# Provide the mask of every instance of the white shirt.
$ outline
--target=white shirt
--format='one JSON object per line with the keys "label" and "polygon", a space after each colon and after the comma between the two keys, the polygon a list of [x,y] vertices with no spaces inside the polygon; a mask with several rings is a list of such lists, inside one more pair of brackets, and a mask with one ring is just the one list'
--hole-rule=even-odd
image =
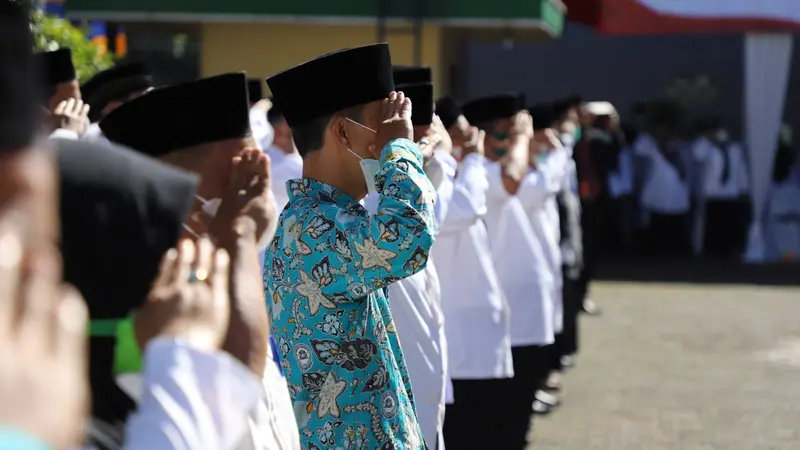
{"label": "white shirt", "polygon": [[778,260],[784,255],[791,254],[800,255],[800,170],[794,167],[788,178],[781,183],[772,183],[769,190],[767,206],[765,216],[765,233],[767,244],[767,260]]}
{"label": "white shirt", "polygon": [[642,133],[633,145],[634,154],[647,159],[649,164],[649,171],[643,185],[639,200],[643,208],[649,212],[664,214],[683,214],[688,212],[690,204],[688,186],[686,182],[682,180],[678,171],[662,154],[653,138],[648,133]]}
{"label": "white shirt", "polygon": [[617,170],[608,174],[608,188],[610,197],[616,199],[633,193],[634,185],[634,172],[632,156],[632,151],[630,147],[626,147],[619,152],[618,161],[618,165]]}
{"label": "white shirt", "polygon": [[80,139],[90,141],[109,142],[108,141],[103,134],[100,128],[98,123],[92,123],[87,127],[86,131]]}
{"label": "white shirt", "polygon": [[[442,436],[448,379],[447,368],[447,343],[441,303],[441,292],[438,274],[432,256],[423,270],[410,277],[394,282],[387,287],[387,295],[399,341],[403,352],[414,395],[414,400],[423,437],[431,448],[436,448],[436,443]],[[434,213],[438,220],[446,209],[452,190],[444,183],[440,183],[437,187],[437,199]],[[378,194],[370,194],[361,202],[372,215],[377,209]]]}
{"label": "white shirt", "polygon": [[80,136],[75,132],[67,129],[60,128],[53,131],[49,136],[50,139],[60,139],[75,140],[79,140]]}
{"label": "white shirt", "polygon": [[442,294],[442,306],[446,324],[445,330],[448,344],[448,366],[451,379],[488,379],[513,377],[513,367],[511,354],[510,311],[505,299],[493,264],[486,227],[483,219],[487,211],[486,192],[489,188],[483,155],[471,154],[465,157],[454,180],[453,196],[432,250],[433,257],[439,262],[438,271]]}
{"label": "white shirt", "polygon": [[295,421],[287,385],[272,357],[270,346],[267,367],[262,383],[244,366],[224,352],[209,354],[197,351],[175,340],[159,339],[148,345],[144,358],[144,369],[139,392],[129,384],[122,387],[138,401],[138,408],[127,424],[125,450],[173,449],[200,450],[299,450],[299,432]]}
{"label": "white shirt", "polygon": [[269,156],[271,161],[272,188],[279,214],[282,211],[288,202],[288,193],[286,187],[286,182],[290,180],[301,178],[302,174],[303,161],[301,156],[296,152],[288,154],[280,148],[271,145],[266,152]]}
{"label": "white shirt", "polygon": [[489,185],[487,196],[488,211],[486,217],[486,222],[493,259],[502,289],[511,311],[511,346],[549,345],[554,342],[555,325],[554,321],[555,315],[552,293],[553,279],[551,272],[540,269],[547,261],[542,244],[536,237],[526,212],[518,196],[527,196],[527,191],[536,190],[536,179],[527,175],[523,181],[516,196],[512,196],[505,190],[502,180],[500,163],[487,160],[486,166]]}
{"label": "white shirt", "polygon": [[735,142],[725,143],[730,147],[726,150],[730,159],[729,174],[727,182],[722,181],[726,156],[721,148],[704,136],[695,140],[692,145],[692,154],[695,160],[701,166],[700,181],[701,197],[707,199],[736,199],[749,191],[749,179],[744,152],[741,145]]}
{"label": "white shirt", "polygon": [[274,138],[274,130],[271,124],[268,122],[265,111],[259,108],[250,108],[250,123],[252,135],[258,148],[263,151],[271,146]]}
{"label": "white shirt", "polygon": [[567,171],[567,153],[563,150],[552,150],[545,163],[540,162],[536,170],[532,170],[528,175],[525,183],[526,189],[520,189],[518,196],[523,205],[531,222],[534,234],[542,247],[545,259],[538,264],[536,270],[548,272],[551,281],[548,285],[550,298],[553,304],[554,332],[559,333],[563,327],[562,277],[560,237],[560,223],[556,199],[556,195],[561,188]]}

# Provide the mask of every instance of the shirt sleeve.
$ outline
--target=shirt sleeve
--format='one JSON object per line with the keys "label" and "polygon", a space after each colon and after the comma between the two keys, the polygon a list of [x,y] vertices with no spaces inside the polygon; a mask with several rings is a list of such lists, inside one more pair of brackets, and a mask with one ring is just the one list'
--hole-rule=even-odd
{"label": "shirt sleeve", "polygon": [[563,180],[566,175],[568,159],[567,153],[565,149],[556,149],[551,154],[541,171],[545,177],[546,189],[553,194],[557,193],[561,188]]}
{"label": "shirt sleeve", "polygon": [[535,171],[530,171],[524,178],[516,195],[527,211],[531,211],[539,209],[543,207],[546,200],[551,193],[547,175],[540,169]]}
{"label": "shirt sleeve", "polygon": [[208,354],[193,349],[173,339],[159,339],[147,346],[144,362],[144,391],[137,411],[127,422],[125,450],[218,448],[223,449],[236,447],[248,430],[248,415],[262,398],[263,390],[258,380],[241,364],[225,353]]}
{"label": "shirt sleeve", "polygon": [[0,450],[51,450],[50,446],[37,437],[17,429],[5,427],[0,427]]}
{"label": "shirt sleeve", "polygon": [[52,132],[49,137],[51,139],[59,139],[76,140],[80,139],[79,135],[75,132],[71,130],[63,129],[59,128]]}
{"label": "shirt sleeve", "polygon": [[486,214],[487,210],[487,193],[489,186],[485,164],[485,158],[477,154],[469,154],[463,160],[455,179],[453,193],[448,212],[444,219],[441,229],[441,233],[455,233],[467,228]]}
{"label": "shirt sleeve", "polygon": [[[429,252],[434,240],[435,229],[434,218],[435,191],[423,170],[423,160],[421,152],[417,145],[406,139],[397,139],[386,145],[381,154],[381,167],[376,176],[376,187],[379,194],[375,214],[364,217],[336,212],[337,237],[335,246],[348,245],[352,252],[352,258],[344,260],[348,274],[374,291],[396,280],[408,277],[420,271],[426,266]],[[335,296],[342,292],[347,292],[351,285],[347,277],[338,277],[322,288],[323,294]]]}

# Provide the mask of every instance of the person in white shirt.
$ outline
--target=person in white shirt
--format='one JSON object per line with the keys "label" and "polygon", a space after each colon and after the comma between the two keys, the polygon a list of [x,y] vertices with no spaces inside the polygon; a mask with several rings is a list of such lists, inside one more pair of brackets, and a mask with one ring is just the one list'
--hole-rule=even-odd
{"label": "person in white shirt", "polygon": [[288,202],[288,194],[286,184],[289,180],[297,179],[302,177],[303,161],[295,146],[291,130],[286,121],[280,108],[273,104],[267,114],[268,121],[274,131],[274,137],[270,146],[264,150],[270,156],[273,179],[272,188],[279,214]]}
{"label": "person in white shirt", "polygon": [[800,164],[798,164],[797,152],[792,148],[791,132],[786,125],[782,131],[773,167],[772,178],[764,217],[765,225],[765,248],[766,260],[787,263],[796,263],[800,255]]}
{"label": "person in white shirt", "polygon": [[[387,296],[400,343],[403,350],[410,380],[413,387],[414,401],[423,437],[429,448],[444,449],[442,430],[444,422],[447,379],[447,345],[441,301],[441,289],[434,258],[429,256],[426,267],[418,273],[390,284],[387,289]],[[415,140],[440,140],[445,131],[434,125],[434,115],[433,86],[430,82],[430,68],[402,67],[404,74],[419,75],[422,80],[429,79],[427,83],[396,85],[396,90],[403,92],[413,103],[411,120],[415,131]],[[430,153],[424,155],[424,170],[436,190],[435,216],[438,230],[442,218],[446,213],[452,194],[452,184],[446,183],[442,174],[444,169],[436,156]],[[369,214],[376,214],[379,195],[372,193],[364,199],[363,203]],[[393,67],[395,82],[400,78],[396,76],[398,69]]]}
{"label": "person in white shirt", "polygon": [[[549,272],[552,279],[551,293],[553,305],[555,341],[562,341],[564,304],[563,299],[562,257],[560,243],[560,222],[556,196],[561,189],[567,174],[569,158],[566,151],[551,127],[553,123],[552,111],[549,105],[534,105],[529,108],[533,121],[534,135],[530,147],[530,172],[527,176],[535,180],[534,187],[518,194],[531,222],[535,235],[543,247],[545,259],[537,269]],[[555,343],[546,347],[550,365],[539,382],[539,390],[536,395],[537,400],[534,404],[534,412],[545,414],[560,403],[557,397],[544,391],[545,384],[551,372],[561,369]]]}
{"label": "person in white shirt", "polygon": [[146,93],[154,88],[153,77],[145,64],[137,62],[127,62],[118,64],[108,69],[98,72],[80,87],[83,101],[90,106],[89,119],[91,123],[81,139],[104,139],[98,123],[106,115],[122,104]]}
{"label": "person in white shirt", "polygon": [[[443,166],[449,168],[443,182],[452,185],[452,197],[432,250],[434,258],[442,263],[438,267],[448,348],[448,367],[453,385],[453,403],[447,405],[444,430],[445,443],[448,449],[497,448],[506,438],[503,433],[508,415],[501,413],[506,407],[514,373],[511,350],[510,313],[492,259],[486,226],[484,219],[487,212],[486,192],[489,188],[484,157],[484,132],[470,126],[462,114],[459,106],[451,97],[437,100],[436,109],[453,142],[453,155],[435,151],[434,158],[442,157]],[[482,430],[477,433],[465,433],[464,430]],[[458,155],[460,163],[452,156]]]}
{"label": "person in white shirt", "polygon": [[668,255],[675,256],[688,254],[690,249],[688,214],[691,206],[689,192],[690,176],[686,158],[687,148],[679,138],[678,132],[682,117],[682,112],[678,106],[668,101],[652,103],[649,109],[648,130],[640,134],[633,146],[633,152],[638,161],[637,166],[641,167],[642,185],[639,201],[646,225],[644,246],[650,255]]}
{"label": "person in white shirt", "polygon": [[703,121],[698,129],[699,135],[692,143],[691,150],[697,170],[697,186],[696,193],[698,201],[695,224],[700,242],[695,242],[696,251],[702,249],[703,255],[721,258],[739,257],[744,250],[749,226],[749,179],[747,163],[743,148],[740,144],[731,140],[726,130],[716,121]]}
{"label": "person in white shirt", "polygon": [[461,107],[467,120],[486,132],[485,144],[488,184],[486,222],[493,259],[500,283],[511,310],[511,339],[514,373],[513,389],[509,394],[504,430],[507,441],[496,447],[513,450],[525,448],[532,404],[540,382],[549,369],[546,347],[554,342],[555,326],[555,312],[552,293],[555,282],[550,271],[540,269],[547,262],[543,244],[536,236],[521,200],[532,190],[536,190],[537,178],[529,176],[529,147],[533,134],[532,120],[525,108],[524,95],[511,93],[475,99]]}
{"label": "person in white shirt", "polygon": [[264,98],[263,91],[263,80],[256,78],[248,78],[248,96],[250,107],[250,124],[254,141],[260,150],[265,151],[272,145],[274,131],[267,119],[268,110],[272,107],[271,101]]}

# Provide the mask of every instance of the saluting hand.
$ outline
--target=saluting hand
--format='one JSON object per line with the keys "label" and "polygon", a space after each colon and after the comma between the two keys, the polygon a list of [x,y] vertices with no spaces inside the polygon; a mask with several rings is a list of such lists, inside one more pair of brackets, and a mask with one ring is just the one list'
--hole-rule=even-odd
{"label": "saluting hand", "polygon": [[65,129],[75,132],[78,136],[82,136],[85,132],[90,122],[88,116],[90,109],[89,105],[78,99],[71,98],[58,104],[53,112],[53,129]]}
{"label": "saluting hand", "polygon": [[473,126],[465,133],[466,139],[463,144],[462,151],[462,158],[469,154],[474,153],[478,154],[482,156],[485,154],[485,132]]}
{"label": "saluting hand", "polygon": [[61,266],[57,250],[52,245],[41,242],[32,242],[28,237],[28,225],[9,219],[9,212],[4,211],[0,223],[0,423],[37,437],[55,449],[76,448],[83,439],[89,406],[88,366],[86,329],[88,313],[82,298],[76,290],[61,284]]}
{"label": "saluting hand", "polygon": [[144,348],[151,340],[160,336],[171,336],[182,340],[196,349],[212,352],[220,349],[228,330],[230,313],[229,290],[229,258],[227,252],[221,249],[217,250],[207,238],[200,238],[196,244],[186,239],[180,243],[179,250],[171,249],[163,258],[159,274],[144,305],[134,316],[134,327],[140,347]]}
{"label": "saluting hand", "polygon": [[396,139],[405,138],[413,141],[414,137],[414,132],[411,120],[411,113],[412,109],[411,100],[405,96],[403,92],[391,92],[389,97],[383,100],[381,108],[382,121],[377,130],[375,152],[379,154],[388,143]]}

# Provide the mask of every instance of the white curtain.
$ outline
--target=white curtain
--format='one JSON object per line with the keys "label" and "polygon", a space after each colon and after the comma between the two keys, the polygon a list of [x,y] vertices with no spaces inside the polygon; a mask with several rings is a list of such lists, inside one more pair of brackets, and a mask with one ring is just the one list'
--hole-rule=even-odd
{"label": "white curtain", "polygon": [[750,229],[747,248],[744,257],[745,261],[754,263],[763,262],[765,252],[763,218],[768,190],[771,182],[772,168],[781,126],[791,61],[793,43],[792,34],[748,33],[745,40],[745,87],[745,122],[746,142],[749,154],[754,219]]}

